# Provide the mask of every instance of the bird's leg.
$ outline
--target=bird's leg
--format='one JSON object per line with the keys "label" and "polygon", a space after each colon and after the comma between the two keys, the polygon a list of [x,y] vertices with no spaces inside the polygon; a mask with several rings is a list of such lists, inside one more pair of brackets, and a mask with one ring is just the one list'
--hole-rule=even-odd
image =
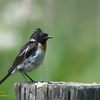
{"label": "bird's leg", "polygon": [[32,82],[37,83],[37,82],[33,80],[25,73],[24,73]]}
{"label": "bird's leg", "polygon": [[22,72],[20,70],[20,72],[23,76],[27,82],[29,82]]}

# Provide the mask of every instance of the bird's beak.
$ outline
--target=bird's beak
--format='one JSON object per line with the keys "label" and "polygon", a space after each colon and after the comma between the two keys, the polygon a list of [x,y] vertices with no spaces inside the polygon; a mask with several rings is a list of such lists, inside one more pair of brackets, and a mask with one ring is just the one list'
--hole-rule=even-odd
{"label": "bird's beak", "polygon": [[53,38],[54,37],[47,35],[49,36],[45,37],[45,39]]}

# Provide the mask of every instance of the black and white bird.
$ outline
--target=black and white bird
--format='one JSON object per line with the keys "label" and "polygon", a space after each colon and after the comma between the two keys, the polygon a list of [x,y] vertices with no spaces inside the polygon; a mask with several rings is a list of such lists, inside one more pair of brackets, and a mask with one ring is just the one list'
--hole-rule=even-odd
{"label": "black and white bird", "polygon": [[0,85],[1,84],[11,75],[15,73],[20,72],[26,80],[28,82],[29,82],[25,76],[26,75],[32,82],[36,82],[34,81],[25,73],[30,72],[39,67],[42,63],[43,62],[46,50],[46,41],[50,38],[52,38],[52,36],[50,36],[47,34],[42,32],[40,28],[39,28],[31,35],[30,40],[30,41],[23,46],[18,55],[13,63],[11,67],[8,71],[8,74],[0,81]]}

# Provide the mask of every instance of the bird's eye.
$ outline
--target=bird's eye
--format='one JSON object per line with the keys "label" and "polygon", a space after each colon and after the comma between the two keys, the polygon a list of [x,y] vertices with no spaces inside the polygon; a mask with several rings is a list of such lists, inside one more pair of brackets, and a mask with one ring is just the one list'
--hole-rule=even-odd
{"label": "bird's eye", "polygon": [[39,37],[42,38],[44,36],[41,34],[39,34]]}
{"label": "bird's eye", "polygon": [[41,37],[40,33],[39,36],[40,37]]}

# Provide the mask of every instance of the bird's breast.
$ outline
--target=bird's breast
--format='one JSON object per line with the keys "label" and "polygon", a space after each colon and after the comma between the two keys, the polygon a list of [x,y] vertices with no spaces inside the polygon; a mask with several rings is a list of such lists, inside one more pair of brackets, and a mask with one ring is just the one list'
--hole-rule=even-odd
{"label": "bird's breast", "polygon": [[42,51],[43,50],[45,53],[46,51],[46,44],[43,45],[39,43],[38,45]]}
{"label": "bird's breast", "polygon": [[37,67],[39,67],[42,63],[44,59],[45,53],[39,46],[38,48],[35,53],[36,54],[31,55],[33,56],[33,65]]}
{"label": "bird's breast", "polygon": [[24,60],[22,64],[21,64],[16,68],[21,69],[22,69],[24,73],[25,72],[30,72],[35,69],[39,67],[42,63],[44,59],[45,53],[40,47],[38,44],[38,47],[35,53],[34,52],[31,56]]}

